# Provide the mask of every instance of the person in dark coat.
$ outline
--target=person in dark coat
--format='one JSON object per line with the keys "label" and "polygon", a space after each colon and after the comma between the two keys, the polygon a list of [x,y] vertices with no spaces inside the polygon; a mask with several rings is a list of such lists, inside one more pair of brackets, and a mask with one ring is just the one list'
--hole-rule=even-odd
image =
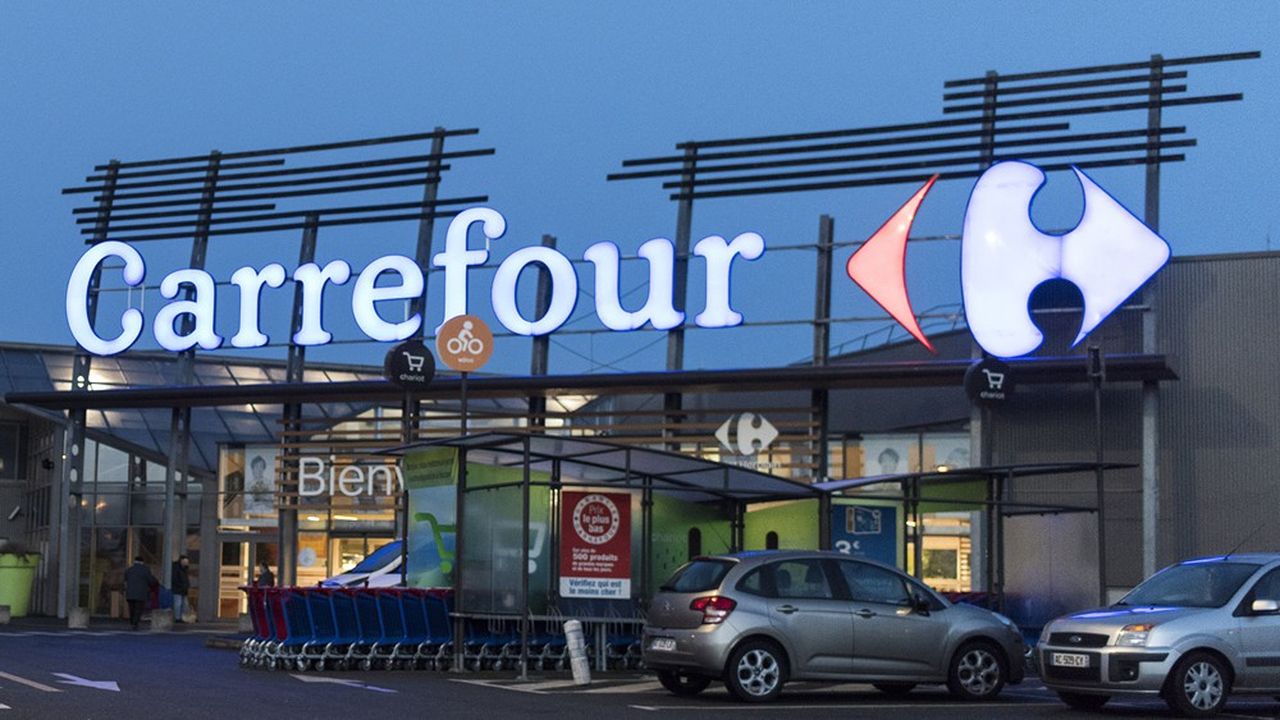
{"label": "person in dark coat", "polygon": [[182,555],[173,564],[171,572],[171,582],[170,587],[173,597],[174,623],[184,623],[183,618],[185,614],[190,587],[189,570],[190,561],[188,555]]}
{"label": "person in dark coat", "polygon": [[275,579],[268,564],[265,560],[258,563],[261,571],[254,584],[259,587],[273,587],[275,584]]}
{"label": "person in dark coat", "polygon": [[158,582],[144,562],[142,556],[136,556],[132,566],[124,572],[125,594],[129,609],[129,618],[131,626],[134,630],[138,629],[144,609],[149,598],[151,588],[157,586]]}

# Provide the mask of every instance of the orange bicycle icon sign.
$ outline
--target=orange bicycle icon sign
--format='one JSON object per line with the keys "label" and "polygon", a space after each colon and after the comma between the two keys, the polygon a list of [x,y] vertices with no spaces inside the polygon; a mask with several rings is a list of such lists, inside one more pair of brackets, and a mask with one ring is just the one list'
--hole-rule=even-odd
{"label": "orange bicycle icon sign", "polygon": [[486,322],[473,315],[462,315],[450,319],[439,329],[436,339],[437,354],[445,365],[458,372],[473,372],[484,366],[492,356],[493,348],[493,336]]}

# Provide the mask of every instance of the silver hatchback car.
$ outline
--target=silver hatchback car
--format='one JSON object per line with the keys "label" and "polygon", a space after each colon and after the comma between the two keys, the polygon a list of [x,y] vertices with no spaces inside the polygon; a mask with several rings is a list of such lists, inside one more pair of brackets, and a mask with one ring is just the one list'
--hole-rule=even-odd
{"label": "silver hatchback car", "polygon": [[775,699],[790,679],[870,682],[885,693],[904,694],[919,684],[946,684],[955,696],[973,701],[994,698],[1005,685],[1022,681],[1024,648],[1021,632],[1008,618],[975,607],[951,604],[911,577],[885,565],[830,552],[762,551],[698,558],[679,568],[652,601],[643,635],[643,660],[669,691],[680,696],[697,694],[718,678],[740,700],[755,702]]}
{"label": "silver hatchback car", "polygon": [[1070,614],[1046,625],[1036,655],[1044,682],[1067,704],[1079,709],[1099,709],[1114,695],[1161,696],[1174,710],[1191,717],[1211,716],[1221,710],[1231,693],[1280,695],[1280,554],[1241,554],[1198,559],[1176,564],[1152,576],[1112,607]]}

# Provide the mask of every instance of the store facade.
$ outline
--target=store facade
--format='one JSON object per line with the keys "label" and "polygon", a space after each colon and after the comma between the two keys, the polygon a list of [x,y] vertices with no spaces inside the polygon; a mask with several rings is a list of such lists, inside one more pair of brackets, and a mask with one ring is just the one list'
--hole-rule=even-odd
{"label": "store facade", "polygon": [[[194,558],[200,618],[233,618],[241,610],[239,588],[264,561],[286,582],[311,583],[336,573],[409,529],[402,467],[385,452],[396,445],[494,430],[595,438],[676,452],[805,483],[1024,463],[1109,461],[1133,467],[1035,489],[1005,488],[1000,501],[1097,508],[1095,528],[1063,522],[1058,540],[1080,544],[1105,534],[1092,556],[1107,588],[1125,588],[1170,559],[1219,550],[1271,500],[1276,484],[1258,472],[1280,458],[1267,430],[1275,404],[1264,370],[1280,355],[1258,328],[1275,309],[1275,254],[1175,258],[1158,231],[1159,166],[1185,158],[1165,151],[1195,144],[1161,122],[1164,67],[1256,58],[1240,54],[1108,66],[954,81],[955,86],[984,85],[981,104],[954,108],[967,116],[918,124],[680,144],[681,155],[625,161],[660,169],[614,173],[610,181],[668,177],[678,215],[674,239],[655,238],[626,251],[648,265],[647,300],[624,305],[619,283],[623,251],[609,242],[568,254],[549,236],[491,260],[490,242],[505,236],[509,221],[481,195],[440,197],[447,161],[492,154],[493,148],[451,149],[474,129],[97,166],[88,186],[96,204],[76,209],[89,247],[72,270],[66,294],[71,347],[2,346],[7,381],[0,451],[0,499],[16,508],[0,525],[0,537],[21,538],[42,553],[36,610],[61,616],[74,606],[114,615],[123,560],[139,553],[160,570],[182,553]],[[909,183],[915,191],[870,239],[837,243],[831,217],[821,217],[815,255],[813,319],[788,322],[812,327],[812,354],[787,367],[684,369],[684,332],[731,333],[748,320],[736,305],[734,271],[770,263],[768,239],[755,232],[691,237],[695,199]],[[473,312],[493,318],[501,335],[532,339],[529,376],[440,375],[412,393],[384,380],[380,344],[430,336],[429,323]],[[904,538],[899,563],[947,592],[974,592],[988,584],[994,564],[980,500],[963,488],[910,523],[901,506],[876,516]],[[913,310],[905,278],[911,220],[935,182],[976,178],[961,223],[961,303],[935,312]],[[1060,73],[1111,86],[1128,69],[1140,107],[1095,106],[1091,115],[1150,109],[1143,128],[1063,136],[1068,124],[1029,123],[997,100],[1001,92],[1053,92],[1038,80]],[[549,338],[588,314],[601,334],[638,330],[666,333],[666,370],[569,376],[550,373]],[[781,184],[774,174],[721,178],[733,153],[788,156],[778,166],[826,164],[824,138],[849,138],[925,158],[908,167],[864,165],[815,173],[857,176],[837,183]],[[381,255],[358,270],[341,258],[317,263],[317,237],[333,227],[409,222],[418,226],[413,255]],[[236,265],[224,279],[204,269],[212,237],[300,233],[298,264]],[[1069,169],[1086,199],[1080,225],[1061,236],[1039,231],[1028,210],[1047,172]],[[869,295],[888,313],[860,340],[833,345],[832,284]],[[1145,212],[1130,213],[1080,168],[1147,167]],[[374,350],[366,365],[317,365],[305,353],[337,339],[326,327],[351,324]],[[148,278],[142,241],[191,240],[191,263],[165,276]],[[423,195],[374,204],[271,209],[301,196],[385,192],[396,187]],[[1043,580],[1044,543],[1030,534],[1009,563],[1028,588]],[[747,542],[762,548],[828,544],[800,523],[793,538],[781,526]],[[283,348],[283,360],[229,359],[220,349]],[[351,158],[351,152],[429,144],[429,154]],[[350,283],[350,310],[324,312],[325,292]],[[294,300],[288,317],[264,316],[273,292]],[[443,314],[428,315],[426,283],[443,285]],[[264,169],[344,152],[344,162]],[[1081,110],[1053,108],[1033,117],[1060,120]],[[437,219],[448,219],[443,244],[433,245]],[[872,521],[847,513],[850,534]],[[1121,137],[1143,139],[1139,145],[1097,145]],[[981,369],[988,387],[975,393],[971,379]],[[130,351],[141,338],[164,351]],[[1070,97],[1044,96],[1042,105],[1077,102]],[[970,138],[957,160],[951,137]],[[237,178],[285,178],[243,186]],[[1079,163],[1017,161],[1021,155]],[[752,510],[785,515],[782,504]],[[184,200],[126,201],[185,194]],[[148,287],[163,299],[146,308]],[[272,207],[228,205],[268,200]],[[701,273],[694,298],[689,273]]]}

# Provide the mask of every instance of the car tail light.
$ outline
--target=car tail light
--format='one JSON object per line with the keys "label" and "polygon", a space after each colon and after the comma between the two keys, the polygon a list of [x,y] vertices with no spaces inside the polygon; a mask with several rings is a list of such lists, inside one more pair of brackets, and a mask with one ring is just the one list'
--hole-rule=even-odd
{"label": "car tail light", "polygon": [[703,624],[718,624],[724,621],[736,606],[736,601],[722,596],[710,596],[694,599],[689,608],[703,613]]}

